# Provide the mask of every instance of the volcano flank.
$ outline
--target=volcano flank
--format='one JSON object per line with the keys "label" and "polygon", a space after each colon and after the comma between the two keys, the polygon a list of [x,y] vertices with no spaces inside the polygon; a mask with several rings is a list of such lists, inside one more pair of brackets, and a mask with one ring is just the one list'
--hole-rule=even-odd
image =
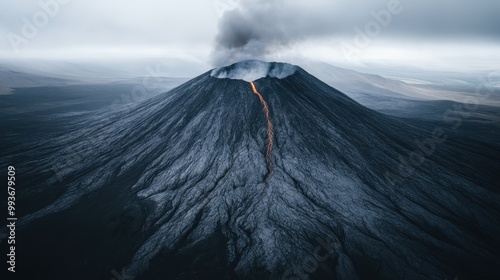
{"label": "volcano flank", "polygon": [[[459,136],[437,129],[438,125],[393,117],[368,109],[296,66],[288,64],[245,61],[205,73],[168,92],[158,95],[131,108],[101,113],[71,125],[71,131],[11,157],[35,158],[18,168],[26,177],[25,187],[19,187],[26,207],[19,234],[26,247],[32,246],[46,252],[29,256],[39,275],[49,274],[48,262],[63,262],[58,276],[80,279],[110,279],[110,269],[125,267],[126,274],[141,279],[452,279],[499,279],[500,225],[500,212],[497,167],[500,158],[497,145],[468,142]],[[83,160],[62,169],[54,177],[53,162],[68,162],[77,149]],[[59,256],[68,250],[73,252],[73,265],[67,264]],[[76,265],[91,260],[88,265]]]}

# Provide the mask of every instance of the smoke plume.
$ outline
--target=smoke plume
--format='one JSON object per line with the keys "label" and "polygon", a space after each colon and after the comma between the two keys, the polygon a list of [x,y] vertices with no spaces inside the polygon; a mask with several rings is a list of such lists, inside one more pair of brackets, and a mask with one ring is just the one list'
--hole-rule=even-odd
{"label": "smoke plume", "polygon": [[[467,0],[456,2],[445,1],[438,3],[432,0],[410,1],[396,1],[378,0],[368,1],[362,5],[353,5],[351,1],[310,0],[306,1],[264,0],[238,0],[239,6],[223,14],[220,20],[211,60],[214,67],[224,66],[243,60],[254,59],[269,60],[275,58],[281,51],[290,49],[297,43],[316,38],[328,37],[347,42],[351,42],[357,35],[356,27],[364,31],[368,23],[378,23],[382,14],[386,22],[379,27],[384,28],[377,40],[387,39],[397,41],[402,40],[407,41],[417,39],[426,41],[445,40],[460,43],[466,39],[475,42],[487,40],[498,42],[500,35],[500,29],[496,28],[500,22],[495,12],[500,8],[500,2],[496,0],[484,0],[482,5],[477,5],[477,1]],[[390,14],[388,10],[390,5],[396,5],[400,12]]]}
{"label": "smoke plume", "polygon": [[317,28],[325,23],[321,20],[310,20],[314,17],[324,20],[325,16],[318,17],[308,12],[303,12],[309,10],[296,4],[287,3],[281,0],[275,1],[253,0],[243,0],[238,7],[225,13],[220,20],[218,34],[216,38],[215,47],[212,53],[212,64],[215,66],[222,66],[243,60],[256,59],[261,59],[265,60],[271,54],[304,39],[309,36],[314,36],[319,34],[324,28]]}

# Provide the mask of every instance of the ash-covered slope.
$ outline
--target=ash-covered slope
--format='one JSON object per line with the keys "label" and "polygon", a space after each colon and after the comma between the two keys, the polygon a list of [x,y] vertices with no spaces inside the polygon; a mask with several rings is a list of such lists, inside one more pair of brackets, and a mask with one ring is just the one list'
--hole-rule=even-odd
{"label": "ash-covered slope", "polygon": [[[498,152],[487,146],[472,148],[448,135],[448,139],[435,144],[432,154],[423,158],[423,162],[410,168],[401,168],[400,162],[420,147],[415,143],[432,137],[433,127],[413,126],[367,109],[294,65],[267,64],[253,76],[255,86],[267,102],[273,127],[272,176],[266,162],[266,146],[269,142],[262,104],[252,90],[250,83],[234,72],[238,65],[209,72],[131,109],[99,115],[91,121],[83,120],[72,133],[33,148],[36,159],[19,168],[34,178],[23,191],[22,198],[32,202],[23,221],[25,234],[35,240],[52,232],[43,225],[49,224],[70,235],[89,227],[110,228],[87,232],[83,240],[108,240],[97,246],[79,246],[74,258],[104,260],[128,267],[127,274],[142,279],[308,279],[451,279],[457,275],[462,279],[497,279],[500,247],[499,204],[498,186],[494,183]],[[93,270],[71,265],[71,269],[94,279],[109,278],[109,267],[102,266]],[[57,169],[57,176],[53,176],[53,162],[70,162],[77,152],[81,160]],[[74,246],[66,237],[66,245],[60,239],[57,246]],[[117,232],[120,238],[106,239]],[[56,212],[57,222],[50,222]]]}

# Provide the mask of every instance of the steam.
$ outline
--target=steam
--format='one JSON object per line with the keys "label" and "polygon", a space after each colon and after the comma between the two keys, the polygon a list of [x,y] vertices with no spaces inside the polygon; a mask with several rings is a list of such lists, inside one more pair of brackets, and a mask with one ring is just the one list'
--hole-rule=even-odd
{"label": "steam", "polygon": [[310,13],[306,14],[301,11],[308,10],[293,4],[287,3],[281,0],[274,1],[254,0],[242,0],[237,8],[226,12],[222,17],[219,23],[219,30],[216,38],[215,47],[212,53],[212,64],[217,67],[227,65],[244,60],[255,59],[267,60],[268,56],[303,39],[308,36],[314,35],[322,28],[316,28],[323,24],[322,20],[310,20],[316,16]]}
{"label": "steam", "polygon": [[247,60],[225,67],[217,68],[212,71],[211,74],[212,77],[221,78],[225,78],[241,80],[247,81],[249,82],[257,80],[260,78],[268,77],[272,77],[282,79],[295,73],[297,67],[293,65],[285,63],[270,63],[261,61],[253,60]]}

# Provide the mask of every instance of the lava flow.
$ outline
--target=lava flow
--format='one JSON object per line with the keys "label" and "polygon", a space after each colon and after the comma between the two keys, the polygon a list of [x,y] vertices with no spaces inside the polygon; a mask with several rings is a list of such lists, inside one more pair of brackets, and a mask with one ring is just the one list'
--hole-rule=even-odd
{"label": "lava flow", "polygon": [[274,136],[273,131],[273,127],[270,116],[269,115],[269,109],[267,103],[263,97],[258,91],[254,83],[255,82],[250,82],[252,89],[253,93],[257,95],[258,96],[263,107],[263,108],[267,122],[267,133],[268,141],[266,149],[266,160],[267,164],[268,172],[267,178],[273,174],[272,163],[271,155],[273,147],[273,141]]}

